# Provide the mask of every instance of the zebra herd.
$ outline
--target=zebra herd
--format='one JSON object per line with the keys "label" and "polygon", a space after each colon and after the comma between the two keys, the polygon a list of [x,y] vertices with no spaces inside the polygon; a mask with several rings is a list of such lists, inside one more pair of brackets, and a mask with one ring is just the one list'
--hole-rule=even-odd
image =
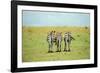
{"label": "zebra herd", "polygon": [[76,40],[71,36],[71,33],[70,32],[66,32],[64,35],[64,39],[62,36],[62,32],[50,31],[52,32],[49,32],[47,36],[47,40],[49,47],[48,52],[51,53],[53,52],[53,46],[56,45],[57,47],[56,53],[57,52],[61,52],[61,47],[63,39],[64,41],[64,50],[62,50],[67,52],[68,50],[68,52],[72,50],[70,50],[70,45],[72,40]]}

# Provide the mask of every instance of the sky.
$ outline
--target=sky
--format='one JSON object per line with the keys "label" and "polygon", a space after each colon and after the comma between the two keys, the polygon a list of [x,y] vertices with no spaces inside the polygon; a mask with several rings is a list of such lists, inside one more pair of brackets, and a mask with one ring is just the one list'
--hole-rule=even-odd
{"label": "sky", "polygon": [[22,13],[22,18],[23,26],[89,26],[90,24],[90,14],[88,13],[83,13],[69,12],[57,12],[43,11],[28,11],[30,10],[26,11],[28,10],[23,10]]}

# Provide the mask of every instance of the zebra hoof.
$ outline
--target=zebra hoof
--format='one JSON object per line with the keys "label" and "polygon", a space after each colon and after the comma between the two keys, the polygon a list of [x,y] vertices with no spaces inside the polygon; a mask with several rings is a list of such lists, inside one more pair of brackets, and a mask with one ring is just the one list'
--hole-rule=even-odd
{"label": "zebra hoof", "polygon": [[64,50],[64,52],[67,52],[67,50]]}
{"label": "zebra hoof", "polygon": [[58,51],[61,52],[61,51],[62,50]]}
{"label": "zebra hoof", "polygon": [[55,51],[58,52],[59,52],[59,50]]}
{"label": "zebra hoof", "polygon": [[50,51],[47,52],[50,53]]}
{"label": "zebra hoof", "polygon": [[53,51],[50,52],[53,53]]}
{"label": "zebra hoof", "polygon": [[71,50],[68,50],[69,53]]}
{"label": "zebra hoof", "polygon": [[48,51],[48,53],[53,53],[53,51]]}

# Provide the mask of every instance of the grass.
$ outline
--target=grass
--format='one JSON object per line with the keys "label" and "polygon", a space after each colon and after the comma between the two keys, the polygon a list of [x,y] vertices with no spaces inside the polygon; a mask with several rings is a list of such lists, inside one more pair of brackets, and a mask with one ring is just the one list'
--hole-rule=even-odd
{"label": "grass", "polygon": [[[23,46],[22,51],[22,61],[25,62],[43,61],[49,61],[64,60],[73,60],[88,59],[90,58],[90,31],[89,27],[88,29],[86,29],[83,27],[25,27],[24,25],[23,30],[23,34],[22,39],[23,37],[22,42],[23,42],[22,45]],[[54,30],[58,32],[62,32],[63,37],[64,35],[64,33],[69,31],[70,32],[72,33],[72,36],[76,39],[72,41],[71,48],[71,52],[63,52],[64,46],[64,41],[62,41],[62,52],[55,52],[56,50],[56,46],[53,47],[53,49],[54,53],[48,53],[48,44],[46,40],[47,34],[47,33],[53,30]]]}

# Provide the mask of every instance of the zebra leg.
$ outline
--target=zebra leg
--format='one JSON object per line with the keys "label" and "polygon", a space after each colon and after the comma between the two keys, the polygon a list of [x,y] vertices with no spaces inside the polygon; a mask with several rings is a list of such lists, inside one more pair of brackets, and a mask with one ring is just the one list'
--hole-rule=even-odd
{"label": "zebra leg", "polygon": [[55,52],[59,52],[59,46],[57,42],[57,51]]}
{"label": "zebra leg", "polygon": [[50,42],[49,47],[48,53],[52,53],[53,52],[52,49],[52,44]]}
{"label": "zebra leg", "polygon": [[50,43],[49,46],[48,53],[50,53]]}
{"label": "zebra leg", "polygon": [[58,52],[60,52],[60,45],[58,43]]}
{"label": "zebra leg", "polygon": [[60,43],[58,43],[58,52],[60,52]]}
{"label": "zebra leg", "polygon": [[67,44],[65,43],[64,51],[67,51],[66,46],[67,48]]}
{"label": "zebra leg", "polygon": [[51,49],[51,45],[49,43],[49,48],[48,53],[50,53]]}
{"label": "zebra leg", "polygon": [[59,50],[60,49],[59,51],[61,52],[61,43],[60,46]]}
{"label": "zebra leg", "polygon": [[70,49],[70,42],[68,42],[68,52],[72,51]]}
{"label": "zebra leg", "polygon": [[53,51],[53,41],[51,44],[51,54]]}

